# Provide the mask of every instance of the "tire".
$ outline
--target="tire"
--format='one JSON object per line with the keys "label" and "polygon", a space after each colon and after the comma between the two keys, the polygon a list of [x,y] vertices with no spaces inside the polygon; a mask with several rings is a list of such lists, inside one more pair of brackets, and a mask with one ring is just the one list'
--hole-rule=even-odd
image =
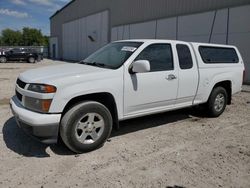
{"label": "tire", "polygon": [[113,121],[112,122],[112,117],[108,109],[103,105],[97,102],[91,101],[86,101],[72,107],[69,111],[66,112],[61,121],[60,131],[60,135],[63,141],[67,147],[71,150],[76,153],[82,153],[91,151],[103,146],[103,145],[109,137],[111,133]]}
{"label": "tire", "polygon": [[0,63],[6,63],[7,62],[7,58],[3,56],[1,57],[0,58]]}
{"label": "tire", "polygon": [[33,57],[29,57],[28,59],[28,63],[35,63],[35,58]]}
{"label": "tire", "polygon": [[207,107],[208,111],[210,117],[217,117],[221,115],[224,111],[226,107],[227,103],[228,97],[227,91],[222,87],[217,87],[213,89],[211,94],[207,103]]}

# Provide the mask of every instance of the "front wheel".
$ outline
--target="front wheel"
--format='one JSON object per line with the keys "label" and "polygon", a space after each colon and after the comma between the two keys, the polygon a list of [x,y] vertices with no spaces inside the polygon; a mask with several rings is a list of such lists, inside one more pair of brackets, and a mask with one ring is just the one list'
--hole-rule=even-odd
{"label": "front wheel", "polygon": [[0,58],[0,63],[6,63],[7,62],[7,58],[3,56],[1,57]]}
{"label": "front wheel", "polygon": [[213,117],[217,117],[221,115],[224,111],[226,107],[228,97],[227,92],[224,87],[218,87],[214,88],[211,94],[207,103],[208,111],[210,116]]}
{"label": "front wheel", "polygon": [[60,134],[62,139],[66,146],[74,152],[79,153],[88,152],[96,149],[102,146],[106,141],[110,135],[112,128],[112,117],[108,109],[103,105],[97,102],[91,101],[86,101],[75,106],[70,109],[63,117],[61,121]]}

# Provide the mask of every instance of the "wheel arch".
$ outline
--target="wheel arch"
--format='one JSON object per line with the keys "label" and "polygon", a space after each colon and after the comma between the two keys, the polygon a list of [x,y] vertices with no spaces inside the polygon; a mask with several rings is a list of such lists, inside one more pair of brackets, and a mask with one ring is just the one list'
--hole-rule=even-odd
{"label": "wheel arch", "polygon": [[95,101],[100,103],[107,107],[110,112],[112,116],[113,121],[113,125],[117,130],[119,127],[119,123],[118,116],[117,105],[115,99],[113,95],[107,92],[103,92],[99,93],[96,93],[83,95],[72,98],[65,106],[62,113],[62,116],[72,107],[84,101]]}
{"label": "wheel arch", "polygon": [[7,58],[5,59],[8,60],[8,59],[6,55],[0,55],[0,58],[3,57]]}
{"label": "wheel arch", "polygon": [[216,84],[215,83],[211,91],[209,96],[210,96],[214,88],[219,87],[223,87],[226,91],[228,95],[227,104],[229,104],[230,106],[232,99],[232,81],[230,80],[227,80],[218,82]]}
{"label": "wheel arch", "polygon": [[31,56],[32,57],[36,59],[36,56],[34,54],[29,54],[27,57],[28,60]]}

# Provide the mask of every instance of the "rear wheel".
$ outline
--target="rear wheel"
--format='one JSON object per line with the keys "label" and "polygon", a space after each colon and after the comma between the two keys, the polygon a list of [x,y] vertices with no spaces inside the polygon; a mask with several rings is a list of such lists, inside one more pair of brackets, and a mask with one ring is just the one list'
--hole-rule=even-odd
{"label": "rear wheel", "polygon": [[7,58],[3,56],[1,57],[0,58],[0,63],[6,63],[7,62]]}
{"label": "rear wheel", "polygon": [[102,146],[106,141],[110,135],[112,128],[112,117],[108,109],[103,105],[97,102],[92,101],[88,101],[77,105],[70,109],[63,117],[61,123],[60,134],[62,139],[66,146],[74,152],[79,153],[88,152],[96,149]]}
{"label": "rear wheel", "polygon": [[33,57],[29,57],[28,60],[29,63],[35,63],[35,58]]}
{"label": "rear wheel", "polygon": [[226,92],[225,88],[221,87],[217,87],[215,88],[214,88],[210,96],[207,104],[209,115],[212,117],[217,117],[221,115],[224,111],[226,107],[228,96],[227,92]]}

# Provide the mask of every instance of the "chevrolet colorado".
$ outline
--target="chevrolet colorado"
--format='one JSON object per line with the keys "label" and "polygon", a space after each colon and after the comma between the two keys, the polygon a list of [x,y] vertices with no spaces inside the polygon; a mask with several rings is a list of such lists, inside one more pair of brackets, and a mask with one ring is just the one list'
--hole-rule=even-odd
{"label": "chevrolet colorado", "polygon": [[27,132],[45,143],[56,143],[59,135],[68,148],[77,153],[91,151],[103,145],[110,135],[112,128],[119,126],[119,121],[146,115],[204,104],[207,109],[207,113],[212,117],[217,117],[222,114],[227,104],[231,103],[232,95],[241,91],[244,68],[244,64],[238,49],[234,46],[164,40],[125,40],[111,43],[100,49],[79,63],[45,67],[21,73],[16,82],[16,95],[10,100],[10,106],[19,126]]}

